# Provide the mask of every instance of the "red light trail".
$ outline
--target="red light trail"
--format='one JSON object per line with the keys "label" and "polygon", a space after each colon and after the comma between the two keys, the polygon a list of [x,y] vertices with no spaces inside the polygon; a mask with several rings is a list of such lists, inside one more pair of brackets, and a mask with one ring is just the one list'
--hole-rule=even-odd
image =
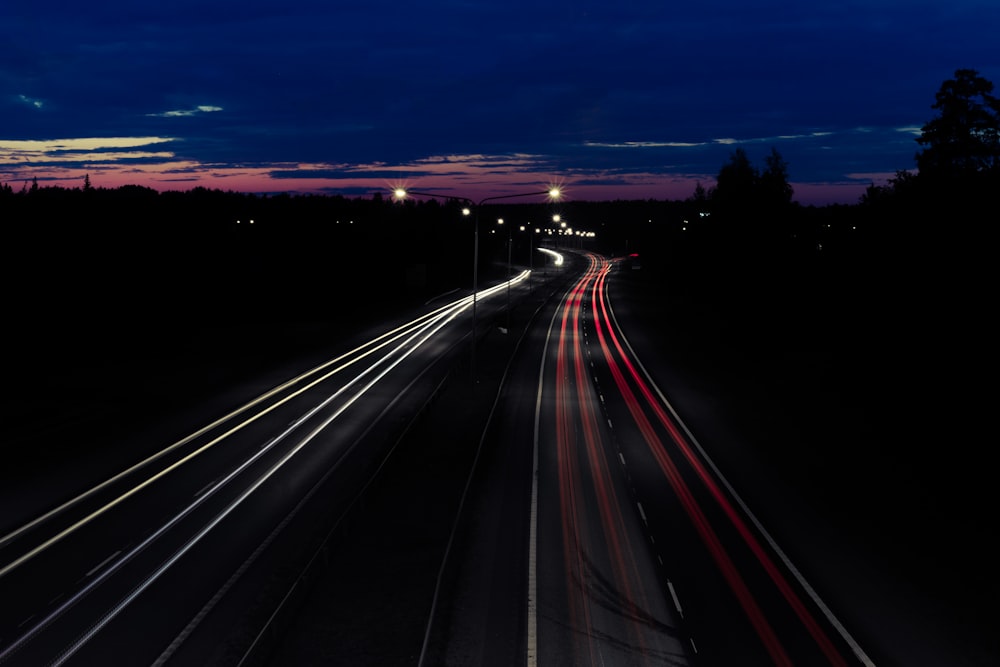
{"label": "red light trail", "polygon": [[[822,653],[831,666],[849,664],[735,503],[731,499],[647,381],[623,343],[608,302],[606,282],[613,263],[590,254],[588,269],[569,291],[561,306],[555,373],[555,431],[563,557],[569,625],[587,637],[587,644],[572,643],[586,663],[599,664],[602,658],[595,624],[599,615],[588,579],[595,558],[601,557],[619,597],[615,600],[619,615],[628,621],[626,640],[635,654],[650,655],[641,611],[648,608],[648,582],[642,581],[637,564],[637,550],[646,549],[624,529],[627,521],[622,513],[627,504],[610,463],[615,454],[610,420],[605,426],[597,400],[604,401],[595,384],[587,337],[586,316],[589,306],[601,360],[607,366],[622,404],[700,540],[774,665],[791,665],[795,661],[731,552],[735,543],[726,544],[718,530],[734,531],[766,574],[778,592]],[[714,523],[678,466],[688,465],[722,512]],[[671,449],[680,453],[678,462],[671,456]],[[854,650],[862,662],[868,662],[864,654]],[[841,630],[845,640],[854,647],[852,640]],[[643,523],[647,519],[640,505]]]}

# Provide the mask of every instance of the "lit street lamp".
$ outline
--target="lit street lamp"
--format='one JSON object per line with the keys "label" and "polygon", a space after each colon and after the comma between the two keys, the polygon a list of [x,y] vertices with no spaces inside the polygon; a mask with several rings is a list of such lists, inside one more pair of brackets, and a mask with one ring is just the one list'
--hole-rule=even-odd
{"label": "lit street lamp", "polygon": [[[476,348],[478,273],[479,241],[479,216],[480,210],[485,203],[497,200],[532,196],[545,195],[552,201],[558,200],[561,195],[559,188],[552,187],[548,190],[488,197],[481,199],[475,204],[470,198],[432,193],[411,191],[404,188],[396,188],[393,192],[394,199],[400,201],[409,196],[422,196],[462,202],[466,204],[462,212],[465,216],[470,215],[472,209],[476,210],[473,224],[474,232],[473,263],[473,304],[471,355],[472,374],[474,383],[478,382],[476,371]],[[508,319],[509,317],[510,262],[508,258]]]}

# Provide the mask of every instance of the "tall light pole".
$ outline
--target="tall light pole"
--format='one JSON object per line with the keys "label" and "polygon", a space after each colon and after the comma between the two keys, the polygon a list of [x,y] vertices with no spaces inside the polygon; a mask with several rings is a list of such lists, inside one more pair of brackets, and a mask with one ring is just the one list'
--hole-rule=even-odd
{"label": "tall light pole", "polygon": [[[465,197],[413,191],[402,188],[396,188],[392,193],[395,200],[402,200],[409,196],[422,196],[450,200],[465,203],[468,207],[463,209],[463,215],[469,216],[471,207],[475,212],[473,227],[474,231],[473,266],[473,304],[471,355],[472,376],[474,384],[479,382],[476,372],[476,342],[479,240],[479,216],[480,210],[485,203],[497,200],[532,196],[545,195],[552,201],[558,201],[561,195],[559,188],[554,187],[547,190],[494,196],[481,199],[476,203]],[[508,300],[510,287],[509,285],[510,277],[508,274]]]}
{"label": "tall light pole", "polygon": [[[507,282],[506,293],[507,303],[506,307],[507,315],[507,332],[509,333],[511,325],[510,300],[511,263],[512,239],[511,227],[508,224],[507,229]],[[498,218],[497,223],[498,225],[503,226],[504,222],[503,218]]]}

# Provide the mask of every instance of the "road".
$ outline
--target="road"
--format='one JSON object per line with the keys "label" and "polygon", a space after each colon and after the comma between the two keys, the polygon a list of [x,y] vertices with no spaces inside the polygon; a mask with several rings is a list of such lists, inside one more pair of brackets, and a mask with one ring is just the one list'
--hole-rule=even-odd
{"label": "road", "polygon": [[[573,373],[557,367],[549,384],[555,397],[555,437],[559,466],[561,516],[578,504],[574,465],[594,475],[604,535],[597,541],[625,553],[648,551],[655,555],[659,577],[637,578],[630,590],[643,591],[642,582],[660,581],[659,596],[670,601],[683,626],[674,621],[662,624],[686,639],[697,658],[707,664],[871,664],[870,659],[771,537],[677,416],[669,402],[645,371],[615,319],[605,286],[611,263],[591,255],[591,267],[564,305],[558,337],[559,359],[572,358]],[[572,460],[580,454],[571,433],[583,433],[590,466]],[[641,525],[628,532],[646,539],[624,541],[617,535],[628,518]],[[630,644],[653,665],[666,662],[634,639]],[[572,563],[574,536],[563,536],[564,562]],[[564,566],[578,580],[585,575],[579,564],[587,562],[585,550],[574,567]],[[578,425],[567,419],[567,402],[584,415]],[[609,493],[612,478],[623,480],[627,493]],[[643,601],[622,595],[627,607],[643,610]],[[628,581],[618,565],[611,580]],[[596,651],[592,639],[584,655]],[[577,637],[594,636],[582,628]],[[618,664],[637,664],[643,661],[621,660]]]}
{"label": "road", "polygon": [[[606,289],[613,262],[590,254],[579,276],[528,335],[503,397],[504,412],[493,430],[497,447],[481,480],[482,494],[464,526],[470,549],[457,559],[460,583],[449,628],[438,632],[439,652],[426,664],[636,665],[823,664],[842,665],[873,664],[872,660],[725,479],[646,372],[619,326]],[[521,633],[521,641],[502,640],[504,630]]]}
{"label": "road", "polygon": [[468,304],[460,300],[367,344],[261,391],[118,475],[54,503],[15,504],[5,489],[0,546],[0,664],[143,664],[238,664],[250,649],[256,664],[471,665],[991,664],[973,657],[987,655],[945,607],[929,610],[921,591],[882,567],[845,531],[787,487],[712,401],[671,378],[661,354],[667,337],[631,303],[621,264],[589,253],[565,253],[567,265],[540,281],[515,287],[511,317],[500,317],[505,298],[483,298],[478,382],[472,387],[450,375],[468,333]]}
{"label": "road", "polygon": [[[338,522],[392,452],[393,447],[468,348],[472,300],[469,295],[431,309],[419,317],[278,384],[173,442],[161,443],[144,459],[124,464],[112,474],[74,493],[56,488],[36,492],[30,503],[6,497],[0,542],[0,664],[181,664],[226,662],[247,649],[285,595],[320,539]],[[504,284],[479,292],[479,315],[488,319],[502,307]],[[520,289],[527,276],[523,273],[512,281]]]}

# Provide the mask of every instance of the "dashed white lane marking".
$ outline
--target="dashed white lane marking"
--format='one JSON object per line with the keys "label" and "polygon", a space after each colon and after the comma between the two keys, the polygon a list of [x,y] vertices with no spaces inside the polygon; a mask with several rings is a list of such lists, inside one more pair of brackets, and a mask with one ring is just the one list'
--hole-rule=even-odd
{"label": "dashed white lane marking", "polygon": [[682,607],[672,582],[668,579],[667,584],[668,588],[676,609],[683,620],[684,615]]}

